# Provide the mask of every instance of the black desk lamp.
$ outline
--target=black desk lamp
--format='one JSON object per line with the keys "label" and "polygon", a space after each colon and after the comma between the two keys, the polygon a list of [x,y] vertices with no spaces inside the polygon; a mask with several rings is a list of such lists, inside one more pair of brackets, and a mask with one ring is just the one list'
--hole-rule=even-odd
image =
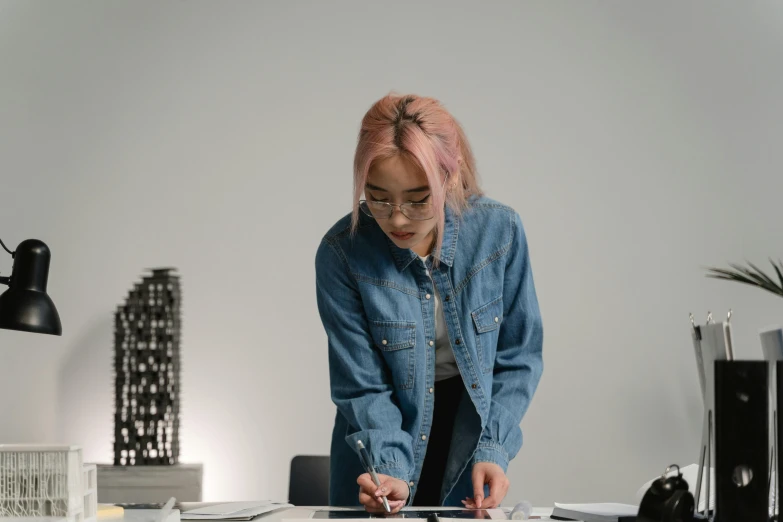
{"label": "black desk lamp", "polygon": [[0,244],[14,259],[11,277],[0,277],[0,283],[10,287],[0,295],[0,328],[12,330],[55,335],[62,335],[62,329],[59,315],[53,302],[46,292],[50,259],[50,251],[46,244],[38,240],[31,239],[21,242],[15,252],[11,252],[0,239]]}

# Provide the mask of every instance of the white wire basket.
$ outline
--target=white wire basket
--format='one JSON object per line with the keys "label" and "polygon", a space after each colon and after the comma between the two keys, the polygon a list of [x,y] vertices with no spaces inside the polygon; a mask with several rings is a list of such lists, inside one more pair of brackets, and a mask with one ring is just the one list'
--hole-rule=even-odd
{"label": "white wire basket", "polygon": [[[89,471],[84,469],[81,448],[77,446],[63,446],[22,444],[20,445],[0,445],[0,517],[27,518],[42,518],[67,522],[85,522],[85,499],[89,492],[84,481],[86,474],[89,478]],[[97,499],[97,494],[89,499],[92,504],[92,498]]]}

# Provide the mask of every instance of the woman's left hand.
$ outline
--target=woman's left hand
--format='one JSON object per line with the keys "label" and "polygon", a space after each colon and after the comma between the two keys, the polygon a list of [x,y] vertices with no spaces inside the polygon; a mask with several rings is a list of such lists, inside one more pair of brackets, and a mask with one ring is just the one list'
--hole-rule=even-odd
{"label": "woman's left hand", "polygon": [[[506,495],[510,483],[504,472],[500,466],[494,463],[486,462],[479,462],[474,465],[472,469],[472,478],[474,493],[474,499],[467,498],[461,502],[469,509],[489,509],[498,507],[501,503]],[[489,496],[484,499],[484,486],[489,484]]]}

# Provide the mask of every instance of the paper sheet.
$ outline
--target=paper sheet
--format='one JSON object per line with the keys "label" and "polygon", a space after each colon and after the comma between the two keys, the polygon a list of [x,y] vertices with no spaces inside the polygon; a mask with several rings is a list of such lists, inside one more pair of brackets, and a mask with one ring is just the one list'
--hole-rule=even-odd
{"label": "paper sheet", "polygon": [[260,515],[284,508],[293,507],[292,504],[279,502],[267,501],[257,501],[253,502],[235,502],[220,504],[194,509],[181,514],[181,519],[186,520],[249,520]]}
{"label": "paper sheet", "polygon": [[627,504],[607,503],[571,504],[554,503],[556,508],[593,515],[610,516],[637,516],[639,507]]}

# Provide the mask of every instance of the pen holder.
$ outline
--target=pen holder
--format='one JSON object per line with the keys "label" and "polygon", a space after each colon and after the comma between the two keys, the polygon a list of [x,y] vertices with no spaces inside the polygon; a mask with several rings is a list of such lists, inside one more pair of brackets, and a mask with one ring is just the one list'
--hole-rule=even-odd
{"label": "pen holder", "polygon": [[[783,491],[783,486],[781,486],[780,473],[780,460],[776,452],[774,455],[774,468],[776,472],[776,488],[774,498],[778,500],[772,504],[771,511],[771,519],[776,521],[779,520],[778,507],[778,503]],[[783,361],[777,361],[775,364],[776,369],[775,382],[776,386],[775,403],[776,413],[779,405],[783,404]],[[775,415],[774,420],[774,443],[776,448],[783,448],[783,439],[780,437],[783,432],[783,426],[779,415]]]}
{"label": "pen holder", "polygon": [[778,502],[780,495],[779,467],[780,433],[780,421],[778,417],[778,410],[781,403],[781,383],[783,368],[783,329],[776,327],[759,331],[759,335],[764,359],[769,362],[769,390],[770,404],[768,410],[769,420],[770,454],[771,472],[775,471],[776,477],[775,491],[771,491],[772,485],[771,476],[769,482],[772,501],[769,510],[770,517],[777,520]]}
{"label": "pen holder", "polygon": [[[704,407],[698,472],[695,490],[695,507],[698,518],[711,519],[711,512],[710,501],[714,494],[711,481],[712,471],[715,461],[716,448],[715,443],[715,365],[716,361],[733,360],[733,346],[730,321],[731,313],[730,311],[725,322],[714,322],[711,312],[707,315],[707,323],[698,326],[691,315],[692,338]],[[704,511],[700,510],[703,480],[705,481],[704,502]]]}
{"label": "pen holder", "polygon": [[769,500],[768,494],[769,464],[769,418],[768,361],[746,361],[726,360],[715,362],[715,429],[716,475],[715,522],[768,522]]}

